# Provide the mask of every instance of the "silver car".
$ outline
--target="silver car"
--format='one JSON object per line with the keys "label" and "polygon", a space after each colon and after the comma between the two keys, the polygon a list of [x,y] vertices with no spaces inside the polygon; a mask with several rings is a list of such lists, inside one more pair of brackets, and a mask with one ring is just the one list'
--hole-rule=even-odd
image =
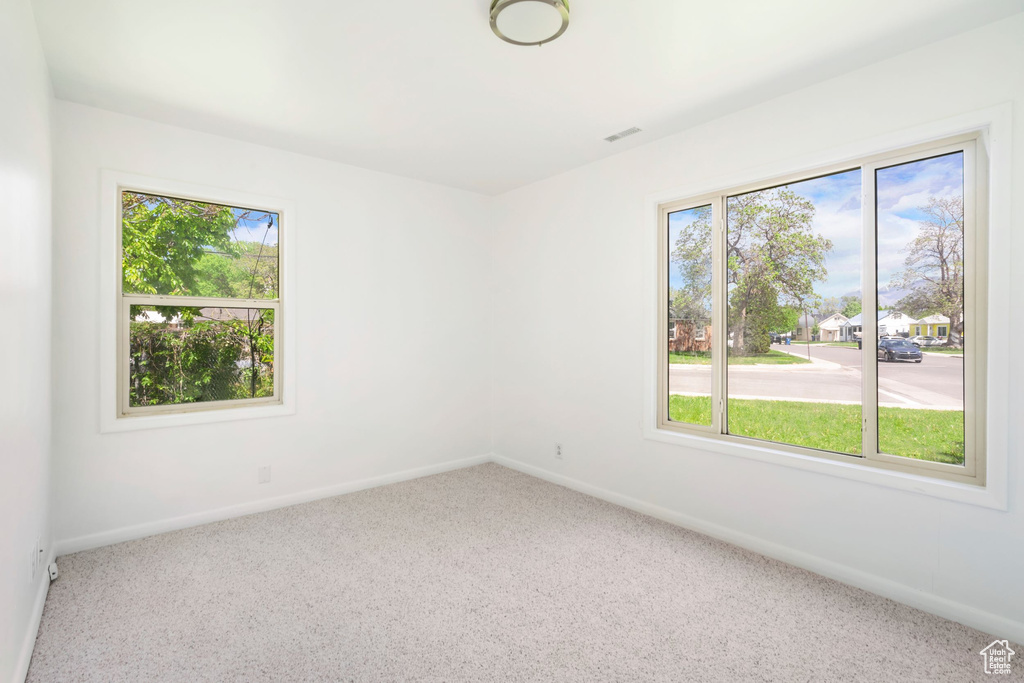
{"label": "silver car", "polygon": [[943,345],[943,341],[935,337],[926,335],[919,335],[910,338],[909,341],[919,348],[934,346],[939,346]]}

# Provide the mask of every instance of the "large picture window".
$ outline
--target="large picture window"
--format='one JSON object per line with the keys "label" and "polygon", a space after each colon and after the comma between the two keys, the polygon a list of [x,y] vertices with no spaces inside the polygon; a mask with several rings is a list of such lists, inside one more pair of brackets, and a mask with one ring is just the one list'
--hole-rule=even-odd
{"label": "large picture window", "polygon": [[858,462],[976,484],[984,484],[984,406],[986,303],[976,275],[986,269],[984,212],[986,161],[976,136],[968,135],[802,174],[664,204],[659,206],[662,330],[675,329],[675,335],[660,334],[658,428],[766,445],[798,454]]}
{"label": "large picture window", "polygon": [[119,192],[119,220],[120,288],[118,318],[118,403],[121,416],[220,408],[279,402],[279,357],[276,330],[281,313],[279,247],[280,214],[275,211],[225,205],[122,188]]}

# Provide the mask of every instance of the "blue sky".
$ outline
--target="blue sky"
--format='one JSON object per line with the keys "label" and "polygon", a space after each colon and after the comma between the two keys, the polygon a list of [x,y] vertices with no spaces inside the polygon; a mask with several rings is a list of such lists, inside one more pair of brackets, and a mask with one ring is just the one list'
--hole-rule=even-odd
{"label": "blue sky", "polygon": [[[878,170],[877,178],[879,290],[887,289],[892,275],[901,269],[909,243],[916,237],[921,221],[926,218],[922,210],[931,197],[963,196],[963,154],[957,153]],[[789,189],[813,202],[816,210],[813,225],[814,232],[833,241],[833,249],[826,257],[827,280],[815,282],[815,291],[824,298],[860,293],[861,285],[861,171],[857,169],[788,185]],[[696,214],[693,210],[671,213],[669,225],[670,246],[674,244],[680,230],[694,220]],[[677,268],[670,270],[670,286],[679,288],[682,284]]]}
{"label": "blue sky", "polygon": [[[669,214],[668,243],[670,252],[674,249],[676,241],[682,230],[693,223],[698,218],[698,208],[674,212]],[[683,287],[683,280],[677,267],[670,264],[669,273],[670,287],[677,289]]]}
{"label": "blue sky", "polygon": [[[237,242],[244,241],[263,243],[269,246],[277,245],[278,241],[279,215],[272,213],[236,208],[231,209],[236,217],[236,227],[232,232],[232,240]],[[272,222],[272,226],[268,229],[268,222]]]}
{"label": "blue sky", "polygon": [[882,169],[877,172],[878,234],[878,255],[879,287],[886,286],[892,275],[901,270],[906,254],[906,247],[917,236],[920,222],[927,219],[922,210],[931,197],[963,197],[963,156],[960,152],[953,154]]}
{"label": "blue sky", "polygon": [[815,283],[815,290],[822,298],[837,297],[860,290],[862,257],[861,173],[859,169],[826,176],[789,185],[789,189],[814,203],[815,213],[812,228],[817,234],[825,237],[833,242],[833,249],[826,257],[827,280]]}

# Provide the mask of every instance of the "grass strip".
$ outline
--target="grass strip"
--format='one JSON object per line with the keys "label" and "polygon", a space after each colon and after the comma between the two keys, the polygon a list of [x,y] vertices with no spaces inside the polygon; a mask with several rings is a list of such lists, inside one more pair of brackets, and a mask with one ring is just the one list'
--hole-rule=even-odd
{"label": "grass strip", "polygon": [[[765,354],[758,354],[747,356],[729,355],[729,365],[782,365],[805,364],[810,362],[807,358],[801,357],[778,351],[772,350]],[[691,352],[669,353],[669,364],[711,365],[711,352],[704,351],[702,352]]]}
{"label": "grass strip", "polygon": [[[732,399],[728,401],[729,434],[841,453],[859,455],[861,448],[861,407],[856,405],[749,399]],[[879,439],[881,452],[922,460],[962,465],[964,461],[964,427],[962,411],[931,410],[881,407],[879,411]],[[711,420],[711,401],[709,397],[672,395],[669,404],[670,420],[708,426]]]}

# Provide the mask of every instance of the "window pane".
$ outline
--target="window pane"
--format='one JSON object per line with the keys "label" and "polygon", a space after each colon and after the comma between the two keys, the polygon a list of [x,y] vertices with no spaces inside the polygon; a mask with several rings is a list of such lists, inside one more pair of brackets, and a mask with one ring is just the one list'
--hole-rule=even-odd
{"label": "window pane", "polygon": [[268,212],[124,191],[122,195],[122,243],[123,289],[124,293],[234,298],[274,299],[278,297],[278,214]]}
{"label": "window pane", "polygon": [[877,348],[879,421],[879,450],[887,454],[963,465],[965,449],[964,412],[964,201],[963,156],[960,152],[877,170],[876,174],[878,286],[879,311]]}
{"label": "window pane", "polygon": [[669,322],[668,365],[669,419],[678,422],[710,426],[712,411],[712,345],[713,331],[711,323],[712,295],[712,248],[711,205],[669,213],[668,221],[669,276],[668,281]]}
{"label": "window pane", "polygon": [[130,407],[177,404],[270,397],[274,392],[274,311],[269,309],[223,308],[182,308],[143,306],[130,306],[129,403]]}
{"label": "window pane", "polygon": [[861,305],[862,225],[860,199],[862,173],[857,169],[727,198],[726,244],[728,295],[728,430],[731,434],[847,454],[861,453],[862,373],[857,331]]}

